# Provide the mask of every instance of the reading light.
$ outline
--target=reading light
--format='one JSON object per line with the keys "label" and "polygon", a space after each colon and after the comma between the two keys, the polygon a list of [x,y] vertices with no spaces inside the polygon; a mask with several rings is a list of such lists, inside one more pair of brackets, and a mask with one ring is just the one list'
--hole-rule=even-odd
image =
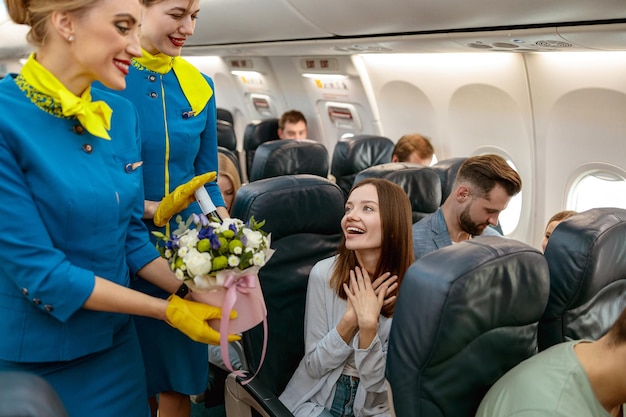
{"label": "reading light", "polygon": [[261,73],[256,71],[237,70],[233,70],[232,69],[231,74],[239,76],[245,76],[249,77],[254,76],[258,77],[262,75]]}
{"label": "reading light", "polygon": [[317,79],[340,80],[350,78],[346,75],[340,74],[322,74],[308,73],[304,73],[303,72],[302,77],[316,79]]}

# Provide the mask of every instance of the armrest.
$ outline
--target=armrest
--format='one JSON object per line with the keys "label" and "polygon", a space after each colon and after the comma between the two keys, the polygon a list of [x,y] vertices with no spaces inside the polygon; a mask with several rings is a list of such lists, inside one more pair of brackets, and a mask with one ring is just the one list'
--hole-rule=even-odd
{"label": "armrest", "polygon": [[293,415],[273,393],[256,380],[254,380],[245,385],[241,385],[241,379],[232,373],[227,376],[225,387],[225,407],[227,416],[248,417],[252,416],[251,408],[255,410],[263,417],[293,417]]}

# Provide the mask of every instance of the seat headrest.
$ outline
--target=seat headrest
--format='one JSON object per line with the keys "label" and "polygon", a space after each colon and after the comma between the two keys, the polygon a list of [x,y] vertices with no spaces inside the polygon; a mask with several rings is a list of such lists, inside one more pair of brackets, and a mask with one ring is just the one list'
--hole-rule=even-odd
{"label": "seat headrest", "polygon": [[550,237],[545,253],[551,276],[551,294],[540,328],[540,348],[545,348],[561,341],[584,338],[589,339],[597,339],[607,331],[626,306],[626,210],[617,208],[595,208],[575,215],[565,220],[558,225]]}
{"label": "seat headrest", "polygon": [[265,142],[279,139],[277,131],[278,127],[278,119],[274,118],[269,119],[253,121],[246,126],[244,133],[243,146],[245,154],[246,170],[247,176],[249,179],[256,150],[259,145]]}
{"label": "seat headrest", "polygon": [[281,139],[262,143],[256,150],[249,178],[250,182],[265,178],[274,177],[282,175],[311,174],[320,176],[326,178],[328,174],[328,152],[323,145],[315,141],[307,139],[289,140],[279,140]]}
{"label": "seat headrest", "polygon": [[[257,221],[266,220],[263,230],[272,233],[272,241],[297,233],[336,234],[338,225],[344,213],[344,197],[338,186],[327,179],[314,175],[303,174],[299,175],[287,175],[263,179],[246,184],[239,189],[231,210],[231,216],[247,220],[253,215]],[[324,212],[324,216],[319,215]]]}
{"label": "seat headrest", "polygon": [[234,125],[234,119],[232,114],[229,110],[222,108],[217,108],[216,111],[216,116],[217,120],[222,120],[228,122],[232,125]]}
{"label": "seat headrest", "polygon": [[439,161],[431,167],[439,174],[442,188],[441,203],[442,204],[450,194],[459,169],[468,157],[457,157]]}
{"label": "seat headrest", "polygon": [[218,146],[220,146],[230,150],[235,151],[237,146],[237,142],[235,132],[233,127],[231,123],[222,120],[218,120],[216,125],[217,129],[217,136]]}
{"label": "seat headrest", "polygon": [[46,380],[39,376],[31,373],[16,371],[2,371],[0,377],[0,417],[67,417],[68,414],[59,396],[52,386]]}
{"label": "seat headrest", "polygon": [[399,185],[407,194],[411,203],[414,223],[424,217],[428,214],[436,211],[440,204],[441,198],[441,190],[440,177],[433,169],[415,163],[401,162],[392,162],[367,168],[356,175],[353,186],[364,179],[372,177],[385,178]]}
{"label": "seat headrest", "polygon": [[272,117],[271,119],[259,120],[251,122],[246,126],[244,133],[244,150],[254,150],[261,144],[268,141],[279,139],[277,131],[278,129],[278,119]]}
{"label": "seat headrest", "polygon": [[549,291],[549,276],[547,262],[538,250],[515,240],[491,236],[484,236],[434,251],[417,260],[406,273],[399,293],[390,336],[386,375],[392,386],[396,415],[406,417],[418,416],[431,417],[474,415],[481,399],[493,383],[509,369],[535,352],[537,323],[546,305]]}
{"label": "seat headrest", "polygon": [[346,195],[349,191],[357,174],[361,171],[372,166],[378,165],[390,162],[394,147],[394,143],[389,139],[385,137],[373,135],[356,135],[356,136],[340,140],[336,145],[334,149],[331,165],[331,173],[335,178],[337,183]]}
{"label": "seat headrest", "polygon": [[[337,155],[333,157],[333,163],[338,164],[334,168],[336,173],[340,176],[355,174],[363,170],[372,166],[390,162],[394,146],[393,142],[388,138],[382,136],[372,135],[356,135],[356,136],[339,141],[335,148]],[[345,144],[340,145],[341,141]]]}

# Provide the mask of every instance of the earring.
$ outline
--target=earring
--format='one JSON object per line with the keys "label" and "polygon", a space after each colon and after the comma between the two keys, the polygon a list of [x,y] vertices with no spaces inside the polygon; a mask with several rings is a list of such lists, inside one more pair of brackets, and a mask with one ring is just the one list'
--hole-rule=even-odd
{"label": "earring", "polygon": [[71,33],[67,38],[68,42],[73,42],[75,38],[74,37]]}

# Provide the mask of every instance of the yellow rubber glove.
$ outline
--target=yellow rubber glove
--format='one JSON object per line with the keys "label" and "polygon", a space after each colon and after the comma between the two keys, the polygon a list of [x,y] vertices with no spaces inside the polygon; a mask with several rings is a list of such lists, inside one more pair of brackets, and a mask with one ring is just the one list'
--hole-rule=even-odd
{"label": "yellow rubber glove", "polygon": [[[220,333],[209,326],[207,320],[221,318],[221,308],[202,303],[185,300],[173,294],[168,299],[169,302],[166,309],[167,322],[173,327],[179,330],[195,341],[207,344],[220,345]],[[240,336],[236,335],[228,335],[228,342],[240,340]],[[233,309],[230,316],[231,319],[236,318],[237,314]]]}
{"label": "yellow rubber glove", "polygon": [[195,200],[194,193],[200,187],[207,183],[215,180],[217,172],[213,171],[200,175],[196,176],[186,183],[179,186],[171,193],[164,197],[160,203],[153,217],[153,222],[156,226],[161,227],[165,226],[172,217],[184,209]]}

